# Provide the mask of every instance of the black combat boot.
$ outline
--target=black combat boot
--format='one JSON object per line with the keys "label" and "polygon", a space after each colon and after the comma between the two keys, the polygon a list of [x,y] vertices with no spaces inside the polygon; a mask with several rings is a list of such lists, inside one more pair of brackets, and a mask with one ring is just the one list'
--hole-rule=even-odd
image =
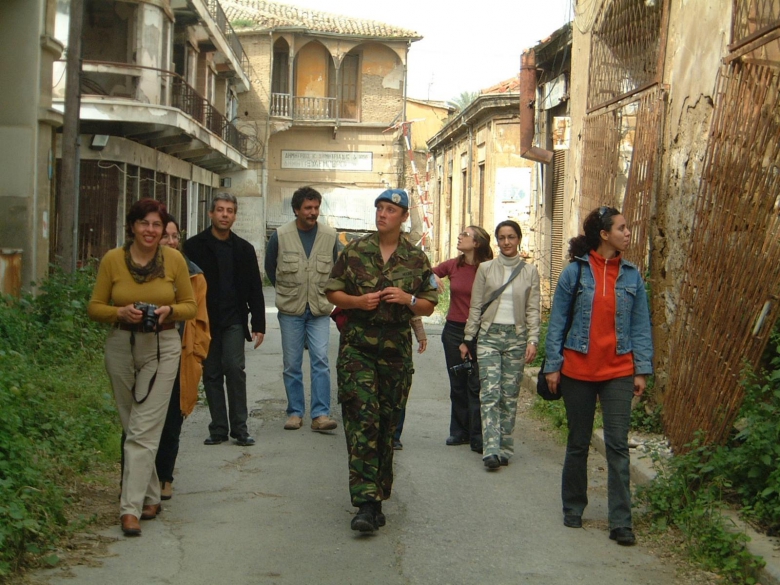
{"label": "black combat boot", "polygon": [[381,527],[385,526],[386,522],[386,518],[382,511],[382,503],[383,502],[379,501],[374,503],[374,514],[376,522],[377,527]]}
{"label": "black combat boot", "polygon": [[358,511],[353,518],[351,522],[351,529],[362,532],[372,532],[378,528],[374,508],[374,503],[369,502],[360,505]]}

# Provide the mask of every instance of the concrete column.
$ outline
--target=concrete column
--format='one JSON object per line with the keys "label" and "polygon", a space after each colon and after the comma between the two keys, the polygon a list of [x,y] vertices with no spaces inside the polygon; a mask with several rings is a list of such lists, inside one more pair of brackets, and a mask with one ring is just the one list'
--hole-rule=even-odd
{"label": "concrete column", "polygon": [[160,73],[156,69],[167,68],[168,64],[164,62],[164,58],[167,53],[163,46],[163,20],[165,16],[161,8],[147,3],[139,3],[137,12],[136,59],[137,64],[151,69],[144,69],[139,79],[136,94],[136,99],[144,103],[161,104],[163,99],[162,88],[159,77]]}

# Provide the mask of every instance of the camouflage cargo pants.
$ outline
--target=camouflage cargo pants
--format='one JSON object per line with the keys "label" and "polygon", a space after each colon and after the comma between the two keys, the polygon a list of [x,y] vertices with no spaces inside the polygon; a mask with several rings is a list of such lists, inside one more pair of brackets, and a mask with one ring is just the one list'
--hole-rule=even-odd
{"label": "camouflage cargo pants", "polygon": [[523,372],[526,347],[526,338],[516,333],[514,325],[502,325],[492,324],[486,333],[479,334],[477,348],[481,388],[480,393],[481,415],[483,438],[483,458],[492,455],[509,458],[514,454],[514,445],[512,435],[515,426],[517,402],[521,377]]}
{"label": "camouflage cargo pants", "polygon": [[338,395],[342,409],[343,423],[349,459],[349,487],[352,504],[358,507],[361,503],[386,500],[390,497],[393,481],[393,436],[402,410],[405,406],[411,384],[413,369],[411,357],[406,358],[402,356],[384,357],[375,351],[365,352],[348,345],[342,345],[337,363]]}

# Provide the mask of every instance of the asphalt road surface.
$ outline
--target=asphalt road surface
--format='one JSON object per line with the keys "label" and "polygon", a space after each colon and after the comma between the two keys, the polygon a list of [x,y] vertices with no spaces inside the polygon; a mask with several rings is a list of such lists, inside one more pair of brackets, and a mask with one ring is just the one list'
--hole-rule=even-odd
{"label": "asphalt road surface", "polygon": [[[391,585],[482,584],[676,584],[675,570],[640,541],[636,547],[621,548],[607,538],[604,461],[592,450],[590,501],[583,530],[563,527],[560,505],[560,475],[564,448],[539,429],[539,423],[523,414],[532,398],[523,392],[516,430],[516,454],[509,466],[492,473],[485,471],[480,456],[465,446],[445,447],[449,421],[449,390],[440,338],[441,326],[427,325],[430,346],[425,354],[415,356],[415,374],[403,438],[404,450],[396,452],[394,496],[384,505],[388,525],[367,536],[349,530],[353,509],[348,494],[346,449],[336,397],[334,366],[332,412],[340,427],[330,434],[310,431],[308,412],[302,430],[284,431],[286,401],[282,379],[280,333],[274,308],[269,308],[266,342],[256,351],[247,343],[247,366],[251,432],[258,444],[243,448],[231,443],[204,447],[209,417],[207,408],[200,404],[184,425],[172,499],[157,520],[142,522],[142,538],[122,538],[118,524],[102,533],[116,540],[100,567],[71,567],[69,577],[57,568],[37,575],[55,585],[154,584],[213,585],[220,583],[243,584]],[[330,352],[332,367],[336,360],[338,336],[332,325]],[[272,290],[266,302],[272,307]]]}

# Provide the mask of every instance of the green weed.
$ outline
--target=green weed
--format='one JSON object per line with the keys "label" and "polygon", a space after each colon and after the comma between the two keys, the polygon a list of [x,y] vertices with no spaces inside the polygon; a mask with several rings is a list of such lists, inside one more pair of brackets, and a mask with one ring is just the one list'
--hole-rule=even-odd
{"label": "green weed", "polygon": [[59,537],[78,527],[68,525],[66,511],[71,495],[65,486],[106,462],[117,459],[119,431],[117,417],[102,362],[105,326],[88,321],[86,307],[94,279],[94,269],[88,268],[71,275],[56,271],[40,285],[38,297],[26,296],[20,299],[4,297],[0,301],[0,413],[0,525],[0,578],[31,562],[56,563],[56,557],[51,552]]}

